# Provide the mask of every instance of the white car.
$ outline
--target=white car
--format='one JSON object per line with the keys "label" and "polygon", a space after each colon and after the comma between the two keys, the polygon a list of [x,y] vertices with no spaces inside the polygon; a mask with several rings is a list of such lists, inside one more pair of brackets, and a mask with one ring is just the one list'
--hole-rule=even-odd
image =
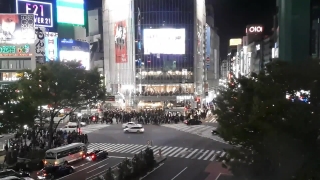
{"label": "white car", "polygon": [[133,122],[129,122],[124,124],[123,123],[122,128],[128,128],[134,126],[138,126],[142,127],[142,125],[141,124],[137,124]]}
{"label": "white car", "polygon": [[132,127],[125,128],[123,131],[126,133],[144,133],[144,128],[141,126],[130,126]]}
{"label": "white car", "polygon": [[[78,126],[78,123],[76,122],[68,122],[67,125],[70,126]],[[80,122],[80,124],[82,127],[87,125],[86,124],[85,122],[84,122]]]}
{"label": "white car", "polygon": [[67,125],[62,128],[60,128],[60,130],[69,132],[70,131],[71,132],[76,131],[77,132],[78,131],[78,127],[76,126],[71,125]]}

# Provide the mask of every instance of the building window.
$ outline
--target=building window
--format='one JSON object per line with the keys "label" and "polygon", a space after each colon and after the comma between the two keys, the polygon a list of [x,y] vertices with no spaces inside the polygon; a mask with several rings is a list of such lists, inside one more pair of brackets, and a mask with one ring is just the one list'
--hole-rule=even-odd
{"label": "building window", "polygon": [[31,60],[0,60],[1,61],[1,65],[0,69],[7,70],[16,70],[31,69]]}

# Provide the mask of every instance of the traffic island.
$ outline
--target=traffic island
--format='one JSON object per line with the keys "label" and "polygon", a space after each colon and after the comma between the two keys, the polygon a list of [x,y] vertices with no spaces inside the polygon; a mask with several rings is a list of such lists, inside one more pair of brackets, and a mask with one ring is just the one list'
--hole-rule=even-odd
{"label": "traffic island", "polygon": [[106,173],[95,178],[92,179],[97,180],[138,180],[142,177],[146,176],[147,175],[153,170],[159,166],[160,164],[166,160],[166,157],[163,157],[160,151],[159,155],[155,155],[152,149],[148,148],[144,150],[137,154],[131,159],[126,159],[124,160],[113,168],[114,169],[110,168],[106,171]]}

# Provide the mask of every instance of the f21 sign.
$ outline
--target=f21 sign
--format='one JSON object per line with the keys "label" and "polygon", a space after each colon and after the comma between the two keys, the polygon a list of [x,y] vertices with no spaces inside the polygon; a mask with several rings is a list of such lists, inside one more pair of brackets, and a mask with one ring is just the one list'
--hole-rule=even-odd
{"label": "f21 sign", "polygon": [[252,25],[254,26],[247,26],[246,31],[246,33],[262,33],[263,31],[263,26],[256,25],[258,26]]}
{"label": "f21 sign", "polygon": [[35,16],[35,26],[38,27],[53,27],[53,22],[52,7],[52,3],[40,2],[36,1],[24,0],[16,0],[16,13],[23,14],[34,14]]}

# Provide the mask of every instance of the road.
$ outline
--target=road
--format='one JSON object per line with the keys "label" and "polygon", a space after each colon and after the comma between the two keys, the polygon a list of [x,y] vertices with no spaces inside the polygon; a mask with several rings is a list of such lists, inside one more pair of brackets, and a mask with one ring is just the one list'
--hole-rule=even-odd
{"label": "road", "polygon": [[[219,137],[212,136],[211,131],[214,126],[207,125],[191,126],[187,126],[183,124],[174,124],[158,126],[156,125],[145,125],[145,133],[139,134],[124,133],[120,124],[107,125],[103,124],[95,124],[82,128],[88,135],[89,141],[88,150],[100,149],[108,151],[110,158],[99,162],[82,162],[75,164],[76,172],[61,179],[84,179],[89,180],[104,173],[108,168],[116,165],[122,161],[126,157],[130,158],[135,154],[143,150],[148,146],[153,149],[156,154],[161,150],[161,154],[167,157],[167,160],[152,172],[141,179],[150,180],[164,179],[169,180],[182,180],[186,179],[191,180],[209,180],[216,179],[220,173],[228,173],[223,169],[218,161],[219,157],[226,156],[223,149],[231,147],[224,142],[220,142]],[[147,145],[148,141],[153,141],[152,145]]]}
{"label": "road", "polygon": [[89,162],[83,161],[73,165],[75,168],[75,172],[72,174],[59,179],[60,180],[74,179],[83,180],[88,180],[93,178],[94,177],[101,175],[105,173],[109,167],[113,167],[120,163],[123,159],[124,158],[118,157],[111,157],[104,160],[99,161],[95,162]]}
{"label": "road", "polygon": [[[99,174],[99,172],[104,171],[114,163],[119,162],[124,158],[129,157],[129,158],[147,147],[147,142],[152,141],[153,143],[149,147],[153,149],[157,154],[161,148],[162,154],[167,157],[167,160],[150,174],[143,178],[147,180],[156,179],[180,180],[185,179],[206,180],[207,178],[218,177],[220,173],[228,173],[223,169],[218,161],[218,158],[225,155],[224,149],[231,147],[225,143],[217,141],[218,137],[208,134],[214,126],[212,123],[199,126],[191,126],[189,127],[183,124],[174,125],[176,124],[159,126],[155,125],[145,125],[145,133],[141,134],[129,133],[130,134],[124,133],[120,124],[114,124],[104,128],[98,129],[89,133],[89,143],[88,150],[98,149],[107,150],[111,157],[108,161],[112,161],[112,163],[91,172],[89,172]],[[91,171],[91,168],[101,166],[105,163],[100,163],[102,164],[90,167],[80,174],[87,177],[85,173]],[[79,178],[76,174],[69,178]],[[87,163],[82,168],[88,167]],[[215,166],[211,167],[213,163]]]}

